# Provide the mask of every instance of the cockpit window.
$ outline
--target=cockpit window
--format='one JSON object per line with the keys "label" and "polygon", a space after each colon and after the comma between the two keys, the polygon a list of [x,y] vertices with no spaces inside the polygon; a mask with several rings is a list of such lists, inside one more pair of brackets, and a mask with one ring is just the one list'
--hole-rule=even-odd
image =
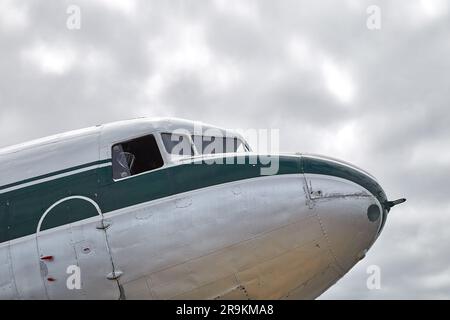
{"label": "cockpit window", "polygon": [[162,167],[164,163],[154,136],[152,135],[148,135],[136,139],[114,145],[112,148],[112,159],[113,177],[115,180],[124,178],[135,175]]}
{"label": "cockpit window", "polygon": [[189,137],[185,135],[170,133],[162,133],[161,136],[164,145],[167,152],[168,153],[173,156],[193,156],[194,152]]}
{"label": "cockpit window", "polygon": [[192,139],[197,150],[201,154],[231,153],[242,152],[248,151],[244,143],[240,139],[231,137],[215,137],[207,136],[193,135]]}

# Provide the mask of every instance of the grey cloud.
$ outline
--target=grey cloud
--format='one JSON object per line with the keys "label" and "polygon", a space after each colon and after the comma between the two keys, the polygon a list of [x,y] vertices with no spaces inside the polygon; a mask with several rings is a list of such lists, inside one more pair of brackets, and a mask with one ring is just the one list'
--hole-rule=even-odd
{"label": "grey cloud", "polygon": [[[130,12],[108,6],[103,1],[15,1],[27,18],[27,23],[14,29],[0,27],[0,147],[63,131],[136,116],[176,116],[200,120],[231,128],[280,128],[281,150],[323,153],[355,162],[375,175],[391,197],[408,196],[408,203],[394,210],[382,235],[366,258],[325,294],[322,298],[449,298],[449,283],[440,281],[450,265],[448,250],[450,203],[448,199],[450,168],[443,154],[450,144],[449,113],[450,55],[448,8],[434,17],[418,10],[419,1],[346,1],[339,5],[332,1],[225,1],[223,5],[215,1],[136,1],[136,8]],[[354,97],[344,104],[327,87],[323,66],[325,60],[348,73]],[[44,72],[32,55],[39,44],[49,50],[65,48],[63,58],[73,55],[72,62],[61,72]],[[383,289],[371,291],[366,288],[366,267],[371,264],[381,265],[383,275]],[[72,31],[65,28],[68,4],[80,5],[83,25],[80,30]],[[367,8],[371,3],[381,7],[382,27],[378,32],[366,29]],[[174,56],[181,47],[193,50]],[[424,255],[434,263],[418,263]],[[299,52],[290,50],[292,43],[299,45]],[[176,59],[167,66],[163,62],[170,58]],[[184,38],[193,29],[192,39]]]}

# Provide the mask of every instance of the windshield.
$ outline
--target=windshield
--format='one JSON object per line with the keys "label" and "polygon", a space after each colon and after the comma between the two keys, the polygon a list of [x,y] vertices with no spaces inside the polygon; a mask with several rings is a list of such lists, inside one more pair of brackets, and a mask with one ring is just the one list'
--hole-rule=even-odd
{"label": "windshield", "polygon": [[168,154],[169,154],[174,158],[180,157],[193,156],[194,152],[189,137],[185,135],[168,133],[162,133],[161,136],[164,146]]}
{"label": "windshield", "polygon": [[199,154],[207,154],[226,153],[230,153],[243,152],[248,151],[244,143],[240,139],[233,137],[220,137],[208,136],[192,135],[192,139],[197,150]]}

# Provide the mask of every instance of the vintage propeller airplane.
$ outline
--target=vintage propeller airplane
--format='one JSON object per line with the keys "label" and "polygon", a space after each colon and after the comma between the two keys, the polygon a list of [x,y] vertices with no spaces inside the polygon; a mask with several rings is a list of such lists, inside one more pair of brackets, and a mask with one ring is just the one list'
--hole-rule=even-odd
{"label": "vintage propeller airplane", "polygon": [[[152,119],[145,118],[107,124],[54,136],[11,147],[0,149],[0,299],[308,299],[317,297],[344,275],[363,257],[382,231],[391,207],[406,200],[388,201],[384,192],[373,176],[354,166],[331,158],[308,155],[266,155],[255,153],[241,135],[216,127],[202,124],[203,132],[195,132],[196,122],[170,118]],[[268,163],[261,158],[268,156],[278,164],[275,174],[262,174]]]}

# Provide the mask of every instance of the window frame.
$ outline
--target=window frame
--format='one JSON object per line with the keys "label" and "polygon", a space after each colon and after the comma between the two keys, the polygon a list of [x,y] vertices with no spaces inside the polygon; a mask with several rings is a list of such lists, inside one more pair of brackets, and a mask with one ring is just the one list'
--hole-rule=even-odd
{"label": "window frame", "polygon": [[[160,135],[155,132],[150,133],[144,133],[130,137],[125,140],[116,141],[111,143],[109,149],[111,161],[111,169],[112,167],[111,175],[113,182],[118,182],[126,180],[132,178],[137,177],[153,172],[163,169],[167,166],[167,159],[166,159],[164,145],[161,149],[161,143],[162,143]],[[127,143],[140,138],[146,137],[147,136],[153,136],[154,139],[162,160],[163,165],[157,168],[146,171],[133,175],[128,176],[123,178],[117,178],[119,179],[114,178],[114,174],[112,166],[113,164],[113,147],[119,144]],[[164,152],[161,152],[162,149]]]}

